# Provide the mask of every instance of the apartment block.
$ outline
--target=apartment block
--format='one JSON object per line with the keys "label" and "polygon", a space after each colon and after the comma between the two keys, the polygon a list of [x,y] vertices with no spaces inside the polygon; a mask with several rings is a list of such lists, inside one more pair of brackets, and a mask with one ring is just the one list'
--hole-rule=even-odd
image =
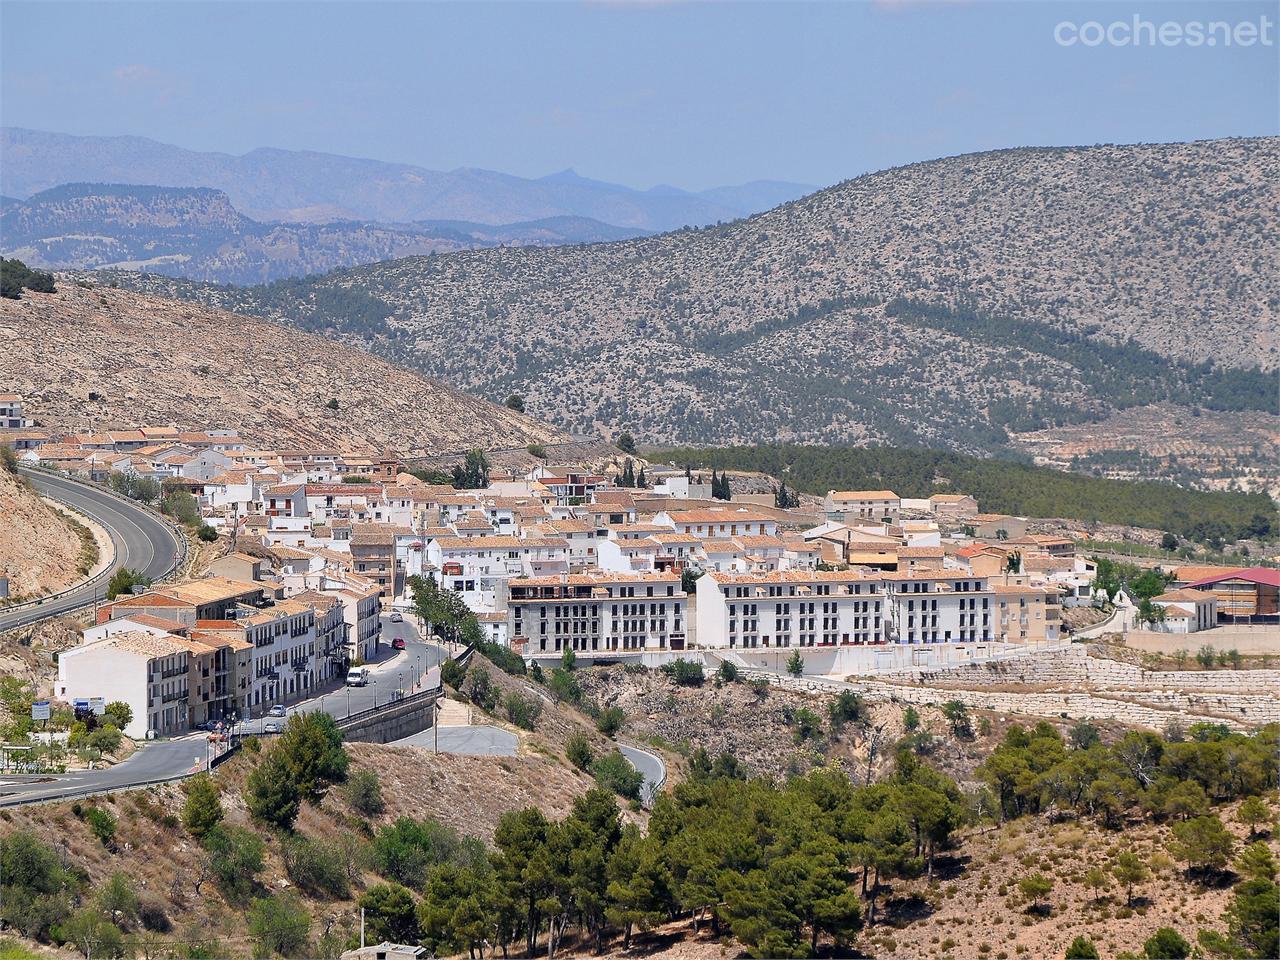
{"label": "apartment block", "polygon": [[678,574],[660,572],[641,574],[593,572],[511,581],[508,605],[508,633],[513,648],[527,655],[559,652],[565,649],[588,652],[685,649],[687,625],[687,599]]}
{"label": "apartment block", "polygon": [[878,575],[856,571],[788,570],[749,574],[713,572],[704,575],[697,580],[697,643],[699,647],[732,648],[857,645],[884,643],[884,590]]}

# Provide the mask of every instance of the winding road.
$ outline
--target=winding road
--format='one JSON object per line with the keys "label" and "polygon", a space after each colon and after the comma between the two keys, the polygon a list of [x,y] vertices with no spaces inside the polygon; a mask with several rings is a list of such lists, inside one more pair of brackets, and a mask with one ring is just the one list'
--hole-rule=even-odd
{"label": "winding road", "polygon": [[178,535],[166,521],[151,511],[102,489],[67,477],[42,471],[22,469],[20,473],[40,494],[55,500],[92,519],[107,531],[116,550],[111,567],[91,581],[35,603],[0,610],[0,632],[24,626],[85,607],[105,598],[106,587],[112,573],[121,568],[131,568],[154,580],[164,577],[174,569],[182,548]]}
{"label": "winding road", "polygon": [[651,806],[657,793],[666,781],[666,767],[662,759],[657,755],[633,746],[619,743],[619,750],[635,769],[645,778],[641,789],[641,798],[644,806]]}

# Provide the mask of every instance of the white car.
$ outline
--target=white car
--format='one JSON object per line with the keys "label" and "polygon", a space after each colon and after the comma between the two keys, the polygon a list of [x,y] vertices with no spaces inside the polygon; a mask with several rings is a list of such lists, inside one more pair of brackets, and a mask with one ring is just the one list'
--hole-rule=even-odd
{"label": "white car", "polygon": [[402,623],[404,618],[402,612],[396,611],[391,613],[389,620],[392,623]]}

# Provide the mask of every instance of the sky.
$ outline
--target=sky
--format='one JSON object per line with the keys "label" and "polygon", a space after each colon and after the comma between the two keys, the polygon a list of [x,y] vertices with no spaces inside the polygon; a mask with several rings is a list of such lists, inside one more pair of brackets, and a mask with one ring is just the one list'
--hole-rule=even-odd
{"label": "sky", "polygon": [[[0,123],[82,135],[140,135],[192,149],[242,153],[258,147],[313,150],[416,164],[432,169],[479,167],[535,177],[572,167],[584,176],[641,187],[667,183],[691,190],[764,178],[825,185],[872,170],[959,153],[1015,146],[1170,141],[1280,133],[1280,3],[948,2],[881,0],[862,3],[677,3],[660,0],[492,3],[358,2],[23,2],[0,0]],[[1209,46],[1080,42],[1098,37],[1085,23],[1130,25],[1135,17],[1152,24],[1221,21],[1237,31],[1244,21],[1263,31],[1248,46],[1249,30]]]}

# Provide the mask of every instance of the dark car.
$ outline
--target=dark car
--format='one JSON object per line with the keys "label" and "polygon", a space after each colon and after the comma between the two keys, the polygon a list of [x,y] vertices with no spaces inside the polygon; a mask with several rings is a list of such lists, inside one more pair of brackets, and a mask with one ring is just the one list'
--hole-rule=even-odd
{"label": "dark car", "polygon": [[392,645],[393,649],[398,650],[402,650],[406,649],[406,643],[405,639],[401,637],[393,638]]}

